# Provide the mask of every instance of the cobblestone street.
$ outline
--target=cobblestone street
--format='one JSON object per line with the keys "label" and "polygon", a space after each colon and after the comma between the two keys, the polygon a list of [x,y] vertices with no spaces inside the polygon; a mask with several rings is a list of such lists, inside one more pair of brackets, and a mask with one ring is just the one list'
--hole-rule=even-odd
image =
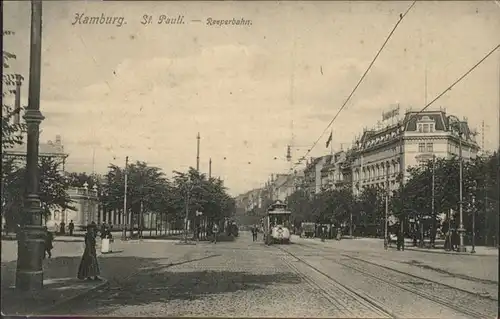
{"label": "cobblestone street", "polygon": [[[382,317],[427,318],[436,317],[461,318],[490,317],[496,315],[497,297],[493,290],[496,278],[492,278],[488,281],[474,283],[472,279],[462,278],[457,281],[468,281],[473,289],[484,289],[475,293],[460,288],[464,283],[450,285],[442,279],[444,275],[432,269],[423,270],[416,265],[404,264],[397,251],[372,250],[356,253],[333,247],[323,247],[319,244],[296,239],[294,244],[267,247],[260,241],[253,243],[248,233],[242,232],[237,241],[212,244],[203,241],[195,245],[180,245],[174,241],[142,241],[116,242],[113,254],[101,255],[100,259],[103,275],[110,283],[109,287],[83,298],[77,299],[44,313],[50,315],[168,316],[335,317]],[[58,257],[65,259],[69,274],[77,271],[71,257]],[[416,258],[416,252],[405,252],[407,258]]]}

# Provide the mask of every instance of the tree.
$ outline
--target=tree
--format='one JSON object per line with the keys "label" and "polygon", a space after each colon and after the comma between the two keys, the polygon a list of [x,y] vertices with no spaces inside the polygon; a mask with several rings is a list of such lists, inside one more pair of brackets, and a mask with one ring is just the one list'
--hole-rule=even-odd
{"label": "tree", "polygon": [[[51,211],[57,209],[62,209],[77,210],[71,205],[72,201],[66,191],[68,187],[67,180],[60,171],[57,162],[51,159],[42,158],[39,163],[40,188],[39,193],[41,204],[42,212],[45,218],[49,216]],[[9,159],[4,168],[9,168],[9,171],[3,170],[2,175],[5,188],[3,192],[4,198],[4,215],[8,229],[14,229],[16,224],[24,224],[23,215],[23,203],[26,192],[25,183],[25,178],[26,170],[24,167],[20,168],[16,167],[14,161]]]}
{"label": "tree", "polygon": [[[395,192],[391,200],[391,209],[396,216],[404,215],[405,218],[410,216],[428,220],[433,227],[438,227],[439,215],[446,214],[453,209],[454,215],[449,217],[453,219],[452,227],[458,227],[460,200],[460,162],[456,156],[450,159],[438,158],[409,169],[410,177],[402,189]],[[463,160],[463,176],[462,183],[463,205],[463,215],[464,225],[468,233],[472,234],[472,214],[475,214],[476,224],[476,232],[484,235],[488,233],[497,234],[496,228],[489,225],[498,221],[495,206],[498,201],[498,182],[496,177],[498,166],[498,153],[488,156],[480,156],[470,160]],[[432,179],[434,175],[434,198],[432,194]],[[434,211],[431,207],[434,200]]]}
{"label": "tree", "polygon": [[357,218],[357,225],[361,228],[363,233],[367,235],[375,235],[381,231],[385,217],[385,203],[384,192],[380,188],[372,187],[364,187],[357,201],[356,205],[358,213],[356,214]]}
{"label": "tree", "polygon": [[[171,187],[160,168],[146,165],[148,164],[144,162],[138,161],[128,166],[127,197],[127,211],[131,211],[133,220],[139,225],[143,225],[143,215],[140,213],[149,212],[160,213],[168,212],[172,212],[171,205]],[[125,173],[123,169],[115,165],[110,165],[108,173],[105,175],[104,182],[102,186],[102,202],[105,210],[123,211],[125,184]]]}
{"label": "tree", "polygon": [[[24,80],[23,76],[19,74],[6,72],[4,72],[10,68],[9,61],[16,59],[16,55],[6,51],[3,51],[3,65],[4,73],[2,77],[2,141],[1,139],[2,150],[22,143],[22,134],[26,129],[25,125],[21,123],[17,124],[12,122],[12,120],[17,113],[22,110],[17,110],[11,105],[6,102],[10,100],[9,98],[16,93],[15,85],[19,82],[25,81]],[[3,36],[14,35],[13,31],[3,30]]]}
{"label": "tree", "polygon": [[95,178],[92,176],[84,172],[82,173],[75,172],[71,172],[66,175],[66,177],[68,181],[68,185],[71,187],[76,187],[81,188],[86,182],[88,185],[92,185],[95,181]]}
{"label": "tree", "polygon": [[222,181],[218,179],[212,179],[207,180],[206,175],[200,174],[191,167],[187,173],[174,172],[174,179],[173,184],[176,190],[175,206],[180,216],[185,216],[185,202],[189,190],[189,206],[190,210],[189,214],[192,218],[196,210],[200,211],[211,221],[219,221],[227,217],[232,217],[236,209],[236,204],[233,198],[228,195]]}
{"label": "tree", "polygon": [[312,203],[309,197],[309,195],[304,189],[300,188],[291,194],[287,199],[287,203],[288,207],[292,213],[295,227],[299,227],[302,222],[306,222],[311,221],[312,214]]}

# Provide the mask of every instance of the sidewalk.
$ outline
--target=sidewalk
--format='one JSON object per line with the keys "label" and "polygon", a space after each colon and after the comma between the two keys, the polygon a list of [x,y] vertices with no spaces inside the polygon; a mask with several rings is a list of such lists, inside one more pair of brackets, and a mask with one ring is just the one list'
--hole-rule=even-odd
{"label": "sidewalk", "polygon": [[97,282],[82,282],[76,279],[76,275],[84,248],[82,243],[78,242],[61,242],[54,246],[53,254],[53,258],[43,260],[44,280],[44,289],[40,292],[33,294],[29,292],[21,292],[13,288],[15,284],[15,278],[17,262],[17,241],[2,241],[1,280],[1,289],[2,313],[9,315],[16,315],[41,314],[46,311],[70,300],[84,296],[97,289],[103,288],[107,285],[107,281]]}
{"label": "sidewalk", "polygon": [[22,292],[17,290],[13,287],[2,287],[1,299],[3,315],[40,315],[62,304],[78,298],[81,298],[97,290],[105,288],[109,283],[105,280],[99,282],[95,281],[81,281],[74,278],[60,278],[56,279],[50,279],[44,280],[44,287],[42,291],[38,292]]}
{"label": "sidewalk", "polygon": [[[446,251],[443,247],[438,245],[436,248],[426,248],[414,247],[412,239],[405,239],[405,250],[412,251],[416,251],[424,253],[457,255],[476,256],[499,256],[499,248],[494,247],[475,246],[475,253],[470,252],[472,248],[471,246],[466,246],[467,252]],[[324,244],[337,246],[342,245],[347,245],[347,243],[362,243],[367,245],[363,248],[369,249],[377,247],[383,248],[384,243],[384,239],[375,238],[353,237],[355,238],[343,237],[344,238],[340,241],[333,239],[326,240]],[[318,243],[322,243],[318,237],[313,239],[308,239],[309,241],[313,241]],[[389,249],[397,249],[396,243],[392,243]]]}

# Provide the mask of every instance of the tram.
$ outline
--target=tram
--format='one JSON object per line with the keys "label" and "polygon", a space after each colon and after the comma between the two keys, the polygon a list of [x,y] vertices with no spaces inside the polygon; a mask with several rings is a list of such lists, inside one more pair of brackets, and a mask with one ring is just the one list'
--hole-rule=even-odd
{"label": "tram", "polygon": [[291,224],[290,220],[291,216],[291,212],[287,210],[287,205],[278,200],[271,204],[268,209],[266,215],[262,220],[263,236],[264,243],[268,245],[273,244],[289,244],[291,239]]}

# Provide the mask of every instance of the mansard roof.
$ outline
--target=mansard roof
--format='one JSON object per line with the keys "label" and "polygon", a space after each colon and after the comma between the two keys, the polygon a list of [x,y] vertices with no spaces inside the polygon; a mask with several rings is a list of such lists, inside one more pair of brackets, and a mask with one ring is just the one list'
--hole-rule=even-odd
{"label": "mansard roof", "polygon": [[419,113],[415,111],[411,111],[406,113],[404,119],[405,126],[404,130],[410,132],[417,131],[417,122],[421,120],[425,117],[427,117],[431,120],[435,122],[435,131],[448,131],[449,127],[449,122],[445,112],[443,111],[426,111]]}

